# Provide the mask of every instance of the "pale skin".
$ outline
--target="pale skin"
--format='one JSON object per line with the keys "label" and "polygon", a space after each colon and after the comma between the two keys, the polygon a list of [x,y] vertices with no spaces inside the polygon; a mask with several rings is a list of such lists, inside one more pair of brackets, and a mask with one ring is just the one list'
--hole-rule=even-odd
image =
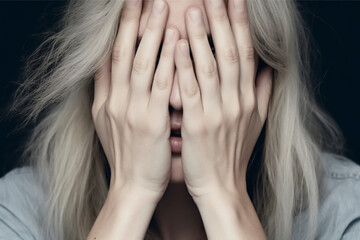
{"label": "pale skin", "polygon": [[[220,0],[178,0],[156,1],[128,0],[125,4],[121,17],[119,30],[115,42],[112,57],[100,67],[95,76],[95,91],[92,113],[96,130],[108,160],[111,171],[110,187],[106,201],[89,234],[88,239],[143,239],[153,214],[163,239],[199,239],[204,232],[208,239],[267,239],[246,189],[246,170],[251,154],[265,122],[272,90],[272,70],[267,66],[256,75],[257,65],[257,56],[251,40],[245,0],[224,2]],[[170,125],[173,121],[181,124],[182,146],[181,154],[172,154],[169,141]],[[212,53],[207,40],[211,33],[216,51],[216,59]],[[163,45],[158,66],[155,71],[156,58],[161,42]],[[141,41],[135,55],[136,40],[139,36]],[[193,21],[189,14],[194,11],[198,18]],[[169,104],[174,109],[170,115]],[[190,59],[189,47],[194,59]]]}

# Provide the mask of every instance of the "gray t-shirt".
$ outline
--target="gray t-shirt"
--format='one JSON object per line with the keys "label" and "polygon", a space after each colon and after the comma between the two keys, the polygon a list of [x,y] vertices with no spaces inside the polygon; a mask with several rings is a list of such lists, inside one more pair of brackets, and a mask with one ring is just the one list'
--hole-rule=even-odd
{"label": "gray t-shirt", "polygon": [[[320,189],[319,224],[316,240],[330,240],[334,239],[351,240],[360,240],[360,166],[346,158],[340,156],[327,153],[323,153],[322,159],[326,170]],[[9,240],[42,240],[41,234],[42,228],[40,219],[44,210],[44,200],[46,196],[39,185],[35,175],[30,167],[23,167],[12,170],[0,179],[0,239]],[[306,219],[306,213],[305,213],[294,218],[293,231],[293,240],[303,240],[303,229],[299,226],[305,226],[300,223]]]}

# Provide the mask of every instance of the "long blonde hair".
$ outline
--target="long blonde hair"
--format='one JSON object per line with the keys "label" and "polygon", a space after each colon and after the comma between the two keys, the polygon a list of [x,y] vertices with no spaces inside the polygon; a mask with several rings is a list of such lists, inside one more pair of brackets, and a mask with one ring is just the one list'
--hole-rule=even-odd
{"label": "long blonde hair", "polygon": [[[71,0],[64,11],[62,20],[54,27],[55,31],[45,34],[46,39],[28,59],[23,73],[24,79],[14,95],[9,111],[24,116],[19,129],[33,121],[35,126],[27,141],[21,160],[33,166],[39,177],[40,184],[47,193],[47,214],[44,219],[44,239],[85,239],[91,228],[106,198],[109,181],[109,170],[106,158],[96,134],[91,115],[91,110],[93,99],[93,80],[96,69],[110,56],[118,28],[123,0],[92,1],[84,0]],[[248,14],[251,26],[251,35],[255,49],[262,61],[274,69],[273,95],[270,101],[268,117],[263,131],[265,134],[260,144],[262,152],[256,161],[260,162],[259,177],[254,183],[254,192],[253,203],[267,235],[269,239],[290,239],[294,216],[306,208],[309,210],[309,231],[303,239],[314,239],[318,213],[318,188],[322,173],[320,158],[323,151],[341,153],[343,146],[343,136],[337,125],[325,111],[316,103],[310,80],[309,57],[309,33],[294,1],[260,0],[247,0]],[[150,227],[144,239],[153,239]]]}

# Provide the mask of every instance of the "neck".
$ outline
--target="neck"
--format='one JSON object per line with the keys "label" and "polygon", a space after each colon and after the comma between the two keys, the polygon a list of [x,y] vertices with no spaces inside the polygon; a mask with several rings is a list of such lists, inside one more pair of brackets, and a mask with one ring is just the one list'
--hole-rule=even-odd
{"label": "neck", "polygon": [[197,239],[195,240],[204,239],[200,237],[206,233],[201,218],[199,211],[196,205],[187,190],[185,183],[169,183],[169,184],[162,198],[159,202],[154,214],[155,221],[163,240],[190,239]]}

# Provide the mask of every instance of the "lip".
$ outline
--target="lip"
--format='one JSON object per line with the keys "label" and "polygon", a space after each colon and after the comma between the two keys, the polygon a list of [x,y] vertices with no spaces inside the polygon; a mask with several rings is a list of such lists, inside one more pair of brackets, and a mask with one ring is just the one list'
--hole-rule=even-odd
{"label": "lip", "polygon": [[171,145],[171,151],[174,153],[181,153],[182,140],[181,133],[182,119],[182,115],[178,113],[180,112],[173,111],[171,115],[170,125],[171,129],[171,132],[169,138]]}
{"label": "lip", "polygon": [[181,122],[173,122],[175,121],[171,122],[171,125],[170,123],[171,130],[181,130],[181,124],[182,126]]}
{"label": "lip", "polygon": [[171,149],[172,152],[175,153],[181,153],[182,143],[182,138],[178,137],[172,137],[174,136],[170,137]]}
{"label": "lip", "polygon": [[[172,122],[171,125],[171,132],[169,137],[173,137],[181,139],[181,123]],[[175,135],[177,136],[172,136],[173,133],[178,133]],[[178,134],[180,134],[180,138],[179,136],[176,135]]]}

